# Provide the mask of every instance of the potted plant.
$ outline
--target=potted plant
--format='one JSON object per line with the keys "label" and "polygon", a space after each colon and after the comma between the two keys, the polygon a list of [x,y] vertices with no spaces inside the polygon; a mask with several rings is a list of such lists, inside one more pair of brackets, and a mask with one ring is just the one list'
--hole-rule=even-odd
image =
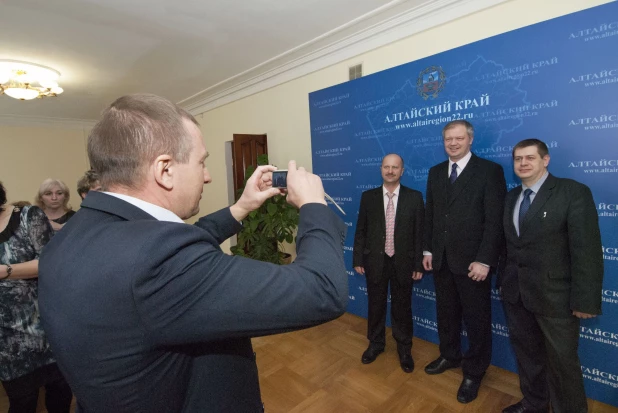
{"label": "potted plant", "polygon": [[[243,228],[237,235],[237,245],[231,248],[233,254],[263,261],[282,264],[290,261],[290,255],[284,252],[283,242],[292,243],[294,240],[294,232],[298,226],[299,214],[298,210],[287,202],[285,196],[275,196],[265,201],[260,208],[250,213],[243,221]],[[266,154],[258,156],[257,161],[258,165],[268,165],[268,158]],[[245,185],[248,178],[253,174],[255,167],[249,165],[245,174]],[[242,193],[244,187],[238,190],[238,198]]]}

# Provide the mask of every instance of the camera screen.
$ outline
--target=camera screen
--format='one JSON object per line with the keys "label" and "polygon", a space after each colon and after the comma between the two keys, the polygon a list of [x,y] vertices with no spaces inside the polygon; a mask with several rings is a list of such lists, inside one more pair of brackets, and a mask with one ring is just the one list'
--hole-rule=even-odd
{"label": "camera screen", "polygon": [[287,170],[277,170],[279,171],[274,171],[272,174],[272,186],[275,188],[286,188],[287,186]]}

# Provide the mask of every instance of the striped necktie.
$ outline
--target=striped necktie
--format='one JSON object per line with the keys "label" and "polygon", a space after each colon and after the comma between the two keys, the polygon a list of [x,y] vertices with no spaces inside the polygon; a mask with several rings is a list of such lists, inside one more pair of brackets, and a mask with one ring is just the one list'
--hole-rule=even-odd
{"label": "striped necktie", "polygon": [[393,198],[395,194],[390,192],[386,194],[389,198],[386,211],[386,233],[385,248],[385,252],[389,257],[393,256],[395,252],[394,241],[395,213]]}

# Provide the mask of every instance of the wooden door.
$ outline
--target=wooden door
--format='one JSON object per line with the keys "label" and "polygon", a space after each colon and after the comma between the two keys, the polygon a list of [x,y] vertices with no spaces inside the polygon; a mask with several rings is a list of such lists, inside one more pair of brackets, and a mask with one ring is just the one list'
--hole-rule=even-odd
{"label": "wooden door", "polygon": [[267,135],[233,134],[232,154],[234,183],[234,194],[237,194],[237,190],[243,186],[246,168],[250,165],[257,166],[257,155],[268,154],[267,145]]}

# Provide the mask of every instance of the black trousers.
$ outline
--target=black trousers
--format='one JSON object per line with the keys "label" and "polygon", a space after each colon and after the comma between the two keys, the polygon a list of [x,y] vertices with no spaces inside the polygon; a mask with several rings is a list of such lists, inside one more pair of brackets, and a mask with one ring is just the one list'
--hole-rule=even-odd
{"label": "black trousers", "polygon": [[9,409],[8,413],[35,413],[36,411],[40,387],[46,387],[45,400],[48,413],[69,413],[72,399],[72,391],[55,363],[49,365],[42,367],[28,374],[10,381],[3,381],[2,384],[9,399]]}
{"label": "black trousers", "polygon": [[[412,292],[412,274],[402,274],[399,278],[394,264],[395,258],[385,255],[382,276],[377,284],[367,279],[368,307],[368,328],[367,337],[370,342],[370,347],[380,350],[385,348],[385,326],[389,283],[391,291],[391,311],[392,333],[397,345],[400,356],[404,353],[409,354],[412,344],[413,328],[411,302]],[[400,279],[406,280],[400,283]]]}
{"label": "black trousers", "polygon": [[[491,284],[490,277],[480,282],[472,280],[465,274],[455,274],[450,271],[445,255],[441,268],[433,274],[435,283],[439,345],[441,356],[452,361],[462,360],[462,369],[465,376],[476,378],[482,378],[491,362],[492,344],[491,317]],[[465,324],[469,343],[468,351],[462,357],[461,344],[462,319]]]}
{"label": "black trousers", "polygon": [[542,316],[529,312],[520,300],[515,304],[503,301],[512,345],[517,359],[521,390],[524,397],[523,403],[528,407],[534,409],[546,409],[550,403],[554,413],[583,413],[588,411],[580,362],[578,356],[579,330],[579,319],[573,316],[566,318],[555,318]]}

